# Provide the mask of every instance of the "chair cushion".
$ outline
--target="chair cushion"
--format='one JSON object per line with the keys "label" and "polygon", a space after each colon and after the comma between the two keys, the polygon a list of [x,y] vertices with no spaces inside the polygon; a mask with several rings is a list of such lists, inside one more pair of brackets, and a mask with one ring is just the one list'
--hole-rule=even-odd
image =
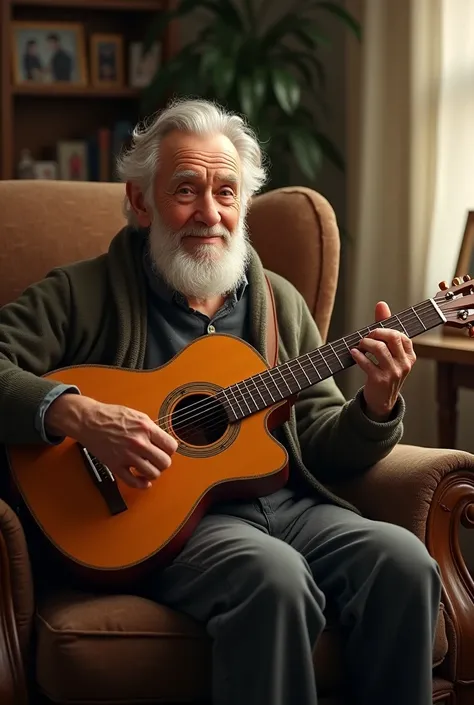
{"label": "chair cushion", "polygon": [[[50,594],[39,600],[36,617],[37,639],[36,677],[40,689],[55,703],[100,703],[177,702],[190,702],[210,698],[211,642],[204,629],[189,618],[152,601],[132,595],[95,595],[65,590],[59,593]],[[336,694],[342,681],[341,633],[336,625],[330,625],[319,640],[315,653],[315,670],[320,694]],[[448,651],[443,611],[440,611],[433,662],[439,664]]]}

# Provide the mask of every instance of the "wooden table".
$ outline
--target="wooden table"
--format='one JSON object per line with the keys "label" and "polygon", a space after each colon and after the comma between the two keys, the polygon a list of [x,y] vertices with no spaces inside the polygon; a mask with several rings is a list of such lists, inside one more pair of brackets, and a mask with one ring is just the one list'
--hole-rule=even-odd
{"label": "wooden table", "polygon": [[457,434],[457,412],[458,388],[463,387],[474,389],[474,339],[463,336],[443,335],[438,332],[428,332],[412,340],[417,357],[434,360],[437,368],[437,402],[438,406],[437,415],[438,443],[439,447],[450,448],[456,448]]}

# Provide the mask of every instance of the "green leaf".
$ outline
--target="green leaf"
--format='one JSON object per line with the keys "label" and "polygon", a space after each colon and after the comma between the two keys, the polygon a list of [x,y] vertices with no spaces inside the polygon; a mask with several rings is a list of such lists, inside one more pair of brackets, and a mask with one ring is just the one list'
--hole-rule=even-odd
{"label": "green leaf", "polygon": [[310,41],[315,48],[319,46],[325,46],[327,47],[331,45],[330,39],[321,32],[320,27],[316,23],[312,22],[313,23],[304,23],[301,29],[302,34],[306,36]]}
{"label": "green leaf", "polygon": [[256,110],[259,111],[264,102],[267,92],[267,87],[268,75],[267,70],[263,67],[257,67],[254,72],[252,77],[253,91]]}
{"label": "green leaf", "polygon": [[313,86],[314,80],[314,76],[309,68],[301,57],[299,53],[289,50],[284,47],[275,57],[276,62],[282,65],[292,65],[295,69],[299,71],[303,79],[308,87]]}
{"label": "green leaf", "polygon": [[353,33],[360,42],[362,37],[361,25],[347,10],[338,3],[334,2],[320,0],[313,6],[317,9],[324,10],[332,14],[343,22]]}
{"label": "green leaf", "polygon": [[301,88],[296,78],[287,69],[279,68],[272,68],[271,72],[273,88],[274,93],[281,108],[285,113],[290,114],[294,112],[300,101],[301,93]]}
{"label": "green leaf", "polygon": [[293,154],[299,167],[305,176],[311,180],[315,180],[322,166],[322,151],[320,145],[314,138],[309,131],[302,129],[295,128],[289,132],[288,137]]}
{"label": "green leaf", "polygon": [[315,133],[315,137],[325,157],[338,168],[343,172],[345,168],[345,162],[341,153],[333,141],[326,135],[320,132]]}
{"label": "green leaf", "polygon": [[292,11],[285,14],[274,23],[267,31],[262,40],[263,45],[265,49],[271,49],[286,36],[297,29],[301,29],[304,23],[307,22],[307,18],[299,17],[295,17],[294,11]]}
{"label": "green leaf", "polygon": [[254,90],[252,82],[249,77],[244,76],[240,78],[238,88],[239,98],[241,106],[242,112],[247,118],[251,122],[253,118],[255,108],[254,103]]}
{"label": "green leaf", "polygon": [[236,7],[231,0],[183,0],[176,9],[173,14],[177,17],[183,16],[195,10],[200,10],[204,9],[220,18],[221,20],[235,28],[243,29],[244,25],[240,14]]}
{"label": "green leaf", "polygon": [[306,61],[313,68],[316,76],[317,76],[320,86],[324,88],[326,84],[326,79],[325,70],[324,66],[318,57],[311,53],[303,52],[299,52],[298,55],[301,61]]}

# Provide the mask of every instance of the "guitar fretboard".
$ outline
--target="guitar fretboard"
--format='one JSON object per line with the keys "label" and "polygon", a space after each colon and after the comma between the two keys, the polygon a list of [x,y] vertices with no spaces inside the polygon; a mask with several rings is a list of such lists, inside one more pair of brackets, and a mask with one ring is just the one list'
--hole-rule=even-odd
{"label": "guitar fretboard", "polygon": [[355,364],[350,350],[357,346],[360,340],[377,328],[387,328],[396,330],[412,338],[443,323],[445,319],[432,298],[389,318],[322,346],[311,352],[303,355],[225,388],[217,396],[224,407],[230,421],[237,421],[290,397],[315,384]]}

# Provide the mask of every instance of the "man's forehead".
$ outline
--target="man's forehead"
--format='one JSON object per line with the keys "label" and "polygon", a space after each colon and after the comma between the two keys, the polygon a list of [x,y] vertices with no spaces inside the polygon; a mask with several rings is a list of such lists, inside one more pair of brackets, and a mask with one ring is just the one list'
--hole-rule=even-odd
{"label": "man's forehead", "polygon": [[164,160],[168,161],[173,170],[180,168],[187,168],[191,169],[201,167],[215,169],[226,169],[234,172],[240,170],[240,161],[238,153],[235,147],[229,139],[223,135],[202,136],[175,132],[170,134],[163,140],[161,155]]}

